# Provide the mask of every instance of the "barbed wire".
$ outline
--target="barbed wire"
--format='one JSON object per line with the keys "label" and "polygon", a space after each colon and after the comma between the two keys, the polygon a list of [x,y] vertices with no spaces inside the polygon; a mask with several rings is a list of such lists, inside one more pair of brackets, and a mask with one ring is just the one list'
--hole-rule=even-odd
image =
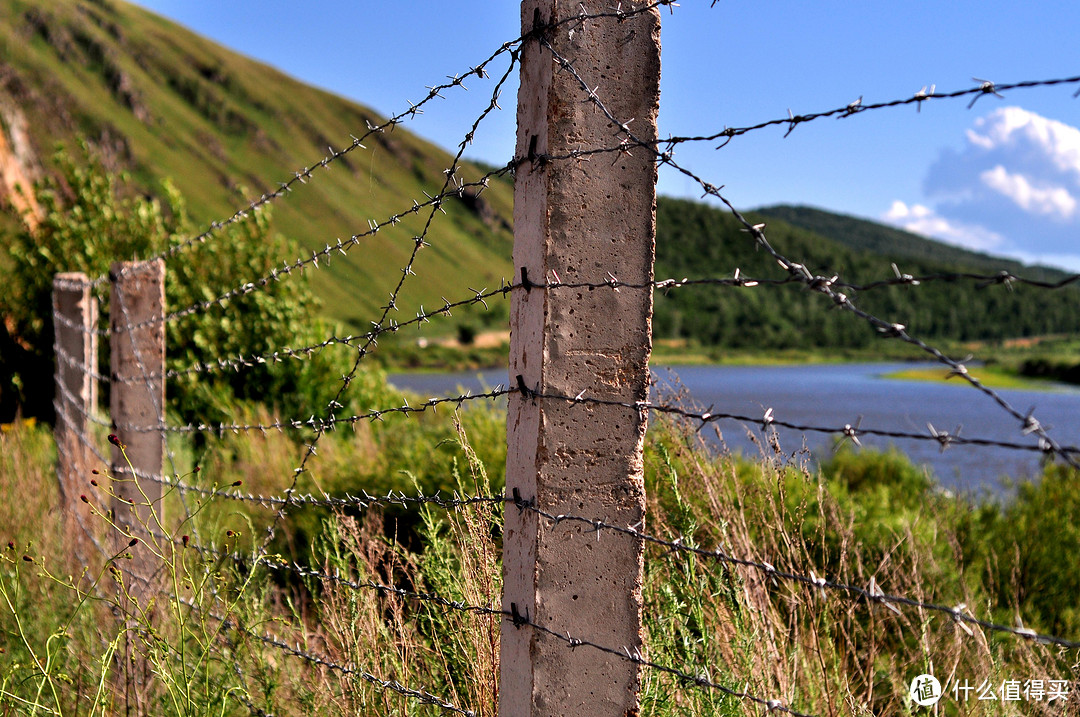
{"label": "barbed wire", "polygon": [[[106,329],[102,328],[89,328],[72,320],[57,311],[53,315],[59,323],[73,329],[102,336],[131,331],[164,322],[168,323],[212,308],[225,306],[230,300],[244,296],[271,285],[296,271],[300,273],[309,268],[320,269],[320,261],[327,266],[336,252],[344,256],[363,239],[376,235],[381,229],[398,224],[409,215],[417,215],[425,209],[437,209],[442,211],[442,204],[449,199],[463,196],[467,189],[476,189],[476,197],[488,187],[491,179],[503,176],[513,171],[514,164],[510,164],[490,171],[477,181],[463,182],[457,178],[451,168],[443,172],[452,178],[453,189],[445,189],[436,195],[427,195],[424,202],[413,200],[412,206],[381,221],[369,220],[369,227],[367,231],[351,235],[347,240],[337,239],[334,245],[326,244],[322,250],[313,251],[310,257],[299,257],[292,262],[285,261],[281,269],[275,268],[253,281],[245,282],[224,292],[213,298],[196,302],[186,307],[133,324],[123,324]],[[419,236],[413,238],[414,243],[423,243],[424,239]],[[391,303],[395,300],[392,294]]]}
{"label": "barbed wire", "polygon": [[[422,230],[415,240],[411,253],[391,294],[389,301],[382,311],[378,321],[372,323],[377,330],[387,324],[390,312],[398,310],[396,303],[399,295],[409,276],[415,274],[412,267],[421,249],[427,244],[426,238],[440,206],[432,205]],[[336,410],[344,406],[343,397],[358,371],[362,361],[376,340],[374,335],[359,347],[352,366],[344,376],[335,395],[325,408],[328,419],[332,420]],[[496,83],[489,102],[466,133],[466,140],[474,135],[480,125],[494,110],[499,109],[498,100],[502,88],[508,80],[519,60],[518,51],[511,53],[511,60],[505,72]],[[299,478],[307,469],[307,464],[316,453],[317,446],[326,429],[319,427],[306,447],[304,454],[293,474],[292,485],[285,495],[291,495]],[[468,143],[462,141],[450,166],[445,172],[445,180],[438,193],[445,193],[451,185],[456,183],[456,170]],[[267,531],[264,547],[272,540],[278,525],[285,515],[287,504],[281,507]]]}
{"label": "barbed wire", "polygon": [[[937,429],[928,423],[928,433],[920,433],[861,427],[861,420],[841,426],[827,426],[795,423],[778,418],[773,408],[767,407],[760,416],[712,411],[693,411],[678,405],[658,403],[647,401],[634,402],[595,398],[586,396],[587,388],[576,395],[540,391],[525,387],[519,382],[517,390],[527,399],[551,399],[574,403],[618,406],[641,411],[648,411],[676,416],[700,423],[699,430],[708,424],[724,420],[730,420],[752,425],[760,425],[763,431],[771,427],[781,427],[805,433],[810,432],[838,435],[850,440],[859,445],[859,436],[869,436],[937,442],[943,450],[954,445],[968,445],[1045,453],[1053,453],[1050,447],[1042,443],[1034,445],[984,438],[959,436],[960,428],[952,433]],[[1080,456],[1080,446],[1062,446],[1063,450]]]}
{"label": "barbed wire", "polygon": [[311,493],[303,494],[265,495],[246,493],[228,488],[239,487],[235,482],[224,487],[199,487],[183,481],[177,476],[170,478],[137,471],[135,475],[141,480],[147,480],[184,492],[197,494],[209,498],[217,498],[254,504],[269,508],[279,508],[286,505],[298,507],[349,509],[364,509],[376,506],[412,506],[431,505],[446,510],[457,510],[468,506],[505,502],[501,496],[463,496],[456,493],[449,497],[443,496],[438,492],[431,495],[420,493],[413,495],[391,490],[384,495],[375,495],[363,490],[359,495],[347,492],[343,495],[335,496],[325,493],[317,495]]}
{"label": "barbed wire", "polygon": [[[776,414],[772,407],[766,407],[761,415],[716,411],[711,408],[705,411],[690,410],[682,405],[645,400],[634,402],[588,397],[588,386],[574,395],[542,391],[519,384],[512,387],[496,386],[488,391],[430,398],[414,405],[405,400],[402,405],[370,410],[364,413],[321,419],[313,415],[306,419],[282,419],[267,423],[194,423],[166,426],[165,431],[173,433],[207,433],[222,436],[226,433],[258,432],[263,434],[291,429],[333,430],[339,425],[351,425],[364,421],[377,421],[388,415],[424,413],[444,405],[453,405],[459,408],[471,401],[494,400],[513,393],[520,393],[527,399],[550,399],[579,404],[610,405],[636,410],[671,415],[699,423],[699,430],[711,422],[728,421],[761,426],[762,431],[772,428],[785,428],[803,433],[817,433],[841,436],[857,445],[861,436],[909,440],[938,443],[943,451],[952,446],[990,447],[1047,454],[1054,452],[1043,442],[1031,444],[988,438],[961,436],[959,428],[951,433],[928,424],[928,433],[863,427],[860,419],[842,426],[798,423],[786,420]],[[159,432],[159,427],[120,426],[117,430],[135,432]],[[1061,446],[1067,452],[1080,456],[1080,446]]]}
{"label": "barbed wire", "polygon": [[578,73],[572,62],[561,54],[541,35],[537,42],[549,51],[561,70],[570,73],[581,88],[586,101],[594,104],[616,128],[616,134],[625,138],[624,151],[629,151],[634,147],[641,147],[653,153],[658,163],[670,166],[701,186],[706,195],[715,197],[724,204],[746,232],[750,233],[758,246],[766,251],[790,276],[830,299],[835,307],[848,311],[868,322],[886,338],[897,338],[922,350],[950,368],[950,375],[958,376],[988,397],[1010,415],[1020,421],[1023,435],[1034,433],[1053,451],[1072,467],[1080,468],[1080,461],[1062,448],[1048,433],[1031,410],[1026,415],[1016,409],[997,392],[970,374],[964,363],[950,358],[940,350],[909,334],[904,325],[884,320],[857,307],[847,295],[835,290],[833,286],[838,277],[818,276],[802,264],[791,260],[776,250],[768,241],[764,232],[765,224],[753,224],[720,192],[722,188],[707,182],[695,173],[675,162],[670,152],[663,153],[649,143],[639,139],[630,130],[628,124],[613,115],[600,98],[599,85],[593,86]]}
{"label": "barbed wire", "polygon": [[763,699],[742,691],[735,690],[714,681],[705,673],[695,675],[643,658],[641,651],[611,648],[584,638],[576,637],[567,632],[560,632],[538,623],[512,609],[510,611],[453,600],[432,593],[415,591],[370,581],[354,581],[343,577],[337,572],[329,574],[294,563],[290,564],[267,565],[272,569],[285,569],[301,577],[310,577],[356,590],[368,589],[437,605],[462,612],[488,616],[498,616],[509,621],[517,628],[527,625],[543,633],[556,638],[572,648],[584,646],[604,652],[645,667],[665,672],[696,686],[717,690],[728,696],[756,703],[773,710],[809,717],[782,705],[781,701]]}
{"label": "barbed wire", "polygon": [[[518,50],[524,41],[547,28],[535,27],[530,32],[504,43],[481,62],[467,71],[446,77],[447,81],[428,86],[426,95],[418,102],[405,101],[410,106],[377,125],[368,122],[367,131],[358,136],[350,135],[352,142],[339,150],[328,147],[329,154],[310,165],[294,171],[288,180],[279,183],[279,189],[265,192],[234,212],[226,219],[213,222],[201,233],[179,242],[156,254],[149,256],[146,260],[167,259],[209,239],[226,227],[239,222],[295,189],[297,184],[307,184],[319,169],[327,169],[335,162],[356,149],[366,149],[362,142],[372,136],[392,129],[424,113],[423,107],[437,98],[444,99],[443,92],[458,88],[469,89],[463,84],[468,78],[488,79],[487,67],[502,55],[509,53],[511,57],[509,72],[516,63]],[[622,21],[663,6],[678,7],[676,0],[655,0],[636,9],[624,10],[619,2],[615,6],[596,13],[587,13],[583,2],[579,14],[554,23],[551,27],[556,28],[569,24],[580,24],[588,20],[612,18]],[[476,129],[475,124],[459,145],[458,159],[472,142]],[[108,280],[108,275],[104,274],[89,280],[91,287],[99,287]],[[495,93],[497,98],[499,86]]]}
{"label": "barbed wire", "polygon": [[[453,302],[443,299],[444,307],[426,313],[422,306],[415,319],[390,324],[386,330],[342,337],[332,336],[320,342],[297,348],[285,347],[247,356],[219,357],[214,362],[200,361],[181,369],[170,369],[164,374],[166,378],[220,370],[240,370],[245,367],[281,361],[286,358],[303,358],[331,345],[346,345],[407,326],[426,322],[432,317],[451,314],[452,310],[506,294],[516,288],[567,289],[587,288],[638,289],[666,290],[696,286],[751,287],[802,284],[807,282],[790,274],[780,278],[746,276],[736,267],[732,277],[667,278],[644,283],[621,281],[611,273],[606,281],[562,281],[554,270],[548,270],[553,279],[545,282],[509,283],[504,279],[497,290],[473,290],[474,297]],[[895,276],[861,283],[835,278],[831,285],[858,293],[891,286],[916,286],[933,282],[974,281],[978,290],[999,285],[1011,289],[1018,285],[1049,290],[1058,290],[1080,283],[1080,274],[1072,274],[1055,281],[1032,279],[1004,270],[995,273],[953,272],[913,275],[901,272],[896,263],[891,263]],[[231,290],[217,299],[202,301],[158,319],[118,328],[123,331],[176,319],[251,292],[275,279],[273,274]],[[59,312],[54,312],[54,320],[66,327],[101,336],[110,336],[109,329],[92,329],[71,320]],[[66,364],[84,369],[80,362],[58,347],[57,354]],[[111,381],[109,377],[92,370],[89,375],[100,381]],[[318,266],[316,259],[298,259],[293,268],[307,263]],[[329,254],[338,247],[328,247],[317,255]],[[161,375],[151,371],[150,378],[156,378]],[[487,177],[503,172],[504,168],[491,173]],[[456,192],[448,192],[445,197],[453,196]]]}
{"label": "barbed wire", "polygon": [[803,115],[793,115],[789,109],[787,117],[777,118],[749,126],[727,128],[709,135],[689,136],[675,136],[659,141],[659,145],[667,147],[667,152],[672,151],[677,145],[692,142],[709,142],[725,139],[716,149],[724,147],[735,137],[770,127],[788,125],[784,138],[788,136],[798,125],[829,117],[845,118],[870,111],[915,104],[920,111],[923,103],[930,101],[947,100],[972,96],[968,109],[972,108],[978,99],[986,95],[1002,97],[1002,93],[1016,90],[1074,84],[1080,84],[1080,75],[1055,79],[1033,80],[1000,84],[984,80],[974,79],[979,85],[944,93],[937,93],[935,85],[925,86],[910,97],[875,103],[864,103],[862,97],[841,107]]}
{"label": "barbed wire", "polygon": [[254,432],[267,433],[273,431],[282,432],[286,429],[334,430],[338,425],[350,425],[364,421],[373,421],[382,420],[384,416],[395,414],[409,415],[428,411],[437,412],[438,407],[448,404],[452,404],[460,407],[467,402],[485,400],[493,400],[519,390],[498,386],[488,391],[476,393],[468,392],[459,395],[442,397],[433,397],[415,405],[409,405],[407,398],[402,405],[372,410],[363,413],[346,416],[334,416],[324,419],[311,415],[307,420],[293,419],[278,420],[265,424],[228,424],[224,423],[210,424],[201,423],[178,426],[167,426],[163,429],[155,427],[117,426],[118,430],[134,432],[157,432],[162,430],[173,433],[208,433],[222,435],[226,433]]}
{"label": "barbed wire", "polygon": [[[169,323],[217,307],[224,307],[232,300],[265,288],[289,276],[295,271],[301,273],[305,270],[316,269],[329,264],[335,253],[346,255],[351,248],[360,244],[363,239],[373,236],[385,227],[395,225],[409,215],[417,215],[425,209],[436,209],[442,211],[442,205],[447,199],[463,196],[467,189],[477,189],[476,196],[489,186],[489,179],[504,175],[512,170],[507,166],[489,172],[481,179],[471,182],[463,182],[453,176],[453,188],[434,195],[428,195],[424,202],[413,201],[412,207],[379,222],[371,220],[367,231],[352,235],[346,240],[337,239],[334,245],[326,244],[323,250],[313,251],[310,257],[300,257],[291,263],[285,261],[282,268],[275,268],[257,279],[232,288],[213,298],[196,302],[188,306],[145,321],[114,328],[118,332],[129,331],[162,322]],[[413,237],[413,242],[424,241],[419,237]]]}
{"label": "barbed wire", "polygon": [[[660,279],[647,282],[628,282],[620,280],[608,271],[608,278],[601,281],[562,281],[554,270],[549,270],[550,280],[542,282],[529,281],[509,285],[509,289],[523,288],[556,289],[599,289],[603,288],[620,289],[647,289],[662,290],[698,286],[713,286],[750,288],[760,286],[806,285],[806,280],[790,273],[783,277],[761,277],[744,275],[740,269],[736,267],[731,277],[692,277]],[[895,276],[862,283],[843,280],[838,275],[829,279],[831,286],[857,292],[862,292],[890,286],[916,286],[937,281],[941,282],[976,281],[978,290],[1001,285],[1011,290],[1016,284],[1049,290],[1064,289],[1075,283],[1080,283],[1080,274],[1069,275],[1057,281],[1034,280],[1005,271],[989,274],[966,272],[943,272],[921,275],[903,274],[895,263],[891,263]]]}
{"label": "barbed wire", "polygon": [[[111,381],[111,377],[102,374],[92,366],[88,367],[80,358],[72,356],[69,352],[68,353],[58,341],[54,345],[54,352],[58,362],[66,366],[74,369],[94,380],[100,383],[104,382],[107,383]],[[96,356],[94,362],[96,365]]]}
{"label": "barbed wire", "polygon": [[83,406],[83,402],[81,398],[74,395],[64,382],[60,381],[55,381],[58,394],[58,398],[62,399],[64,404],[73,406],[80,416],[88,422],[103,427],[110,427],[111,423],[103,418],[95,414],[92,410],[88,410]]}
{"label": "barbed wire", "polygon": [[96,325],[87,326],[71,319],[61,312],[54,310],[52,314],[54,323],[54,328],[57,323],[67,328],[78,331],[81,333],[93,335],[100,337],[107,337],[109,334],[109,330]]}
{"label": "barbed wire", "polygon": [[[198,361],[184,368],[169,369],[163,374],[167,379],[189,375],[230,370],[234,371],[294,359],[309,358],[323,349],[337,345],[352,346],[383,334],[396,332],[404,328],[429,322],[432,317],[452,315],[453,309],[479,304],[487,307],[486,300],[501,296],[505,297],[515,288],[537,288],[550,290],[590,288],[667,290],[696,286],[745,287],[795,285],[805,285],[805,281],[789,275],[781,278],[762,278],[746,276],[736,267],[733,277],[672,278],[643,283],[619,281],[614,275],[602,282],[577,281],[562,282],[554,270],[549,270],[553,280],[539,283],[507,283],[504,278],[498,289],[473,289],[471,297],[453,302],[443,299],[444,305],[432,311],[424,311],[422,304],[415,318],[401,322],[391,320],[386,326],[359,335],[331,336],[321,341],[297,348],[281,347],[256,354],[219,357],[212,361]],[[1080,279],[1080,275],[1073,275],[1056,282],[1027,279],[1004,271],[996,274],[948,273],[915,276],[904,274],[893,264],[896,276],[863,284],[853,283],[837,279],[832,286],[858,292],[889,286],[915,286],[933,281],[955,281],[966,279],[978,281],[980,289],[998,285],[1011,289],[1013,284],[1023,284],[1050,290],[1064,288]],[[90,372],[98,380],[112,380],[98,372]],[[70,357],[64,352],[65,363],[72,364]],[[150,377],[157,378],[162,374],[151,372]]]}
{"label": "barbed wire", "polygon": [[[335,162],[358,148],[366,149],[362,142],[371,136],[393,129],[400,124],[423,113],[423,107],[437,98],[443,98],[442,92],[464,86],[464,81],[471,77],[482,79],[488,78],[487,69],[497,58],[506,53],[514,53],[514,48],[521,42],[521,38],[503,44],[486,59],[466,72],[447,77],[449,81],[432,85],[423,99],[416,103],[408,102],[410,109],[399,112],[380,124],[372,125],[369,121],[367,130],[358,137],[351,135],[351,143],[339,150],[328,147],[329,154],[313,164],[296,171],[287,181],[279,183],[279,188],[265,193],[249,202],[224,220],[211,222],[208,228],[199,234],[179,242],[160,252],[147,258],[146,260],[167,259],[198,244],[203,243],[226,227],[239,222],[293,190],[297,184],[306,184],[318,169],[327,169]],[[106,273],[90,280],[90,284],[96,288],[108,280]],[[471,143],[471,135],[466,137],[466,143]]]}
{"label": "barbed wire", "polygon": [[[745,691],[736,690],[714,681],[705,672],[694,674],[644,658],[640,651],[626,648],[616,649],[573,635],[567,631],[558,631],[520,614],[513,603],[509,610],[450,599],[432,592],[411,590],[370,580],[355,580],[342,576],[339,570],[329,573],[293,562],[277,561],[261,561],[262,566],[270,570],[284,570],[303,578],[313,578],[328,584],[335,584],[353,590],[368,590],[433,604],[460,612],[486,616],[497,616],[512,623],[515,628],[529,626],[564,643],[572,649],[583,646],[613,655],[638,665],[670,674],[689,684],[718,691],[727,696],[756,703],[768,709],[804,717],[809,716],[785,706],[780,700],[760,698]],[[245,555],[238,553],[223,553],[217,550],[201,548],[216,559],[228,558],[250,567],[256,563]],[[498,503],[508,502],[504,497],[498,497]]]}
{"label": "barbed wire", "polygon": [[303,660],[309,664],[363,680],[382,690],[396,693],[404,697],[414,699],[421,703],[438,707],[446,711],[471,717],[475,717],[475,712],[458,706],[422,688],[414,688],[406,686],[396,679],[383,679],[357,666],[339,663],[326,656],[304,648],[297,642],[290,644],[273,633],[266,631],[258,632],[233,619],[219,615],[182,596],[176,598],[188,606],[218,621],[227,628],[231,628],[289,655]]}
{"label": "barbed wire", "polygon": [[879,604],[898,615],[902,614],[897,605],[945,614],[955,621],[962,630],[965,625],[973,625],[988,631],[1008,634],[1045,644],[1072,649],[1080,648],[1080,641],[1039,633],[1029,628],[1002,625],[977,618],[967,612],[967,605],[948,606],[923,601],[884,592],[873,577],[866,587],[836,581],[812,574],[808,575],[776,569],[770,562],[733,556],[720,549],[710,550],[695,546],[692,537],[680,535],[673,539],[666,539],[642,531],[632,526],[618,525],[578,515],[556,514],[536,506],[535,501],[514,495],[507,500],[519,510],[532,512],[554,525],[570,522],[587,525],[597,532],[604,530],[624,535],[675,552],[688,554],[758,571],[771,580],[783,580],[819,591],[823,594],[827,590],[846,595],[851,599]]}

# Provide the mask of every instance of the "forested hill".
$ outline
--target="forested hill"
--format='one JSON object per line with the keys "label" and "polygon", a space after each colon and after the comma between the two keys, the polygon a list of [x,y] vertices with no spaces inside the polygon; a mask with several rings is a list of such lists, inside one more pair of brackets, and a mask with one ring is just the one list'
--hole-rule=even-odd
{"label": "forested hill", "polygon": [[1033,279],[1053,281],[1065,276],[1065,272],[1051,268],[1025,265],[1017,261],[972,251],[926,238],[912,233],[867,220],[806,206],[777,205],[758,209],[757,213],[770,221],[778,220],[832,239],[853,249],[873,252],[890,257],[904,267],[909,259],[923,260],[947,265],[973,272],[991,273],[1004,270]]}
{"label": "forested hill", "polygon": [[[867,345],[878,338],[872,327],[848,312],[835,310],[826,297],[795,284],[776,287],[693,286],[657,292],[654,332],[657,339],[674,338],[733,348],[777,349]],[[913,335],[936,340],[989,340],[1080,331],[1080,291],[1074,287],[1050,291],[1018,285],[1011,288],[999,284],[979,288],[979,281],[929,281],[916,286],[892,286],[857,292],[844,290],[859,307],[891,322],[905,324]],[[749,213],[753,222],[766,222],[769,241],[778,251],[821,275],[839,274],[846,282],[863,283],[893,277],[892,262],[898,262],[906,274],[925,275],[977,270],[988,274],[1005,269],[1032,277],[1046,277],[1046,271],[1020,267],[1017,263],[971,254],[942,245],[868,222],[813,210],[821,226],[858,227],[858,231],[848,231],[849,243],[858,244],[860,235],[865,249],[858,249],[778,219],[779,212],[772,210],[767,214]],[[768,254],[757,249],[753,240],[729,214],[697,202],[664,198],[658,203],[657,278],[731,277],[736,267],[744,277],[782,279],[786,274]],[[904,234],[904,243],[894,243],[894,233]]]}

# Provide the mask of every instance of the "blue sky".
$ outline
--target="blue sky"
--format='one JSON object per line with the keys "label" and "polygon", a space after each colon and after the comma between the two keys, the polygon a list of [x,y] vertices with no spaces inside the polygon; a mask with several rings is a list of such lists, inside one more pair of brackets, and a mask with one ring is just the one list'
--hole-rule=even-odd
{"label": "blue sky", "polygon": [[[827,118],[799,126],[785,139],[786,127],[770,128],[736,138],[719,151],[714,144],[682,145],[675,159],[723,190],[738,207],[749,208],[776,203],[800,203],[888,222],[961,245],[1080,271],[1080,99],[1072,97],[1079,85],[1011,91],[1002,98],[984,95],[969,110],[967,98],[868,112],[844,119]],[[684,0],[662,19],[661,136],[710,134],[723,128],[842,107],[862,96],[864,104],[905,98],[930,85],[940,93],[972,87],[976,77],[1002,84],[1080,75],[1080,4],[1069,0],[1022,3],[922,0],[888,3],[718,0]],[[477,0],[395,2],[352,0],[228,2],[217,0],[138,0],[140,4],[236,50],[386,114],[396,114],[427,94],[426,87],[468,70],[520,33],[517,1]],[[447,148],[455,148],[489,96],[494,80],[476,81],[432,104],[408,128]],[[467,155],[501,166],[513,155],[516,77],[500,101],[503,110],[483,125]],[[662,173],[658,190],[668,195],[701,196],[689,179]],[[614,0],[584,0],[589,11],[612,5]]]}

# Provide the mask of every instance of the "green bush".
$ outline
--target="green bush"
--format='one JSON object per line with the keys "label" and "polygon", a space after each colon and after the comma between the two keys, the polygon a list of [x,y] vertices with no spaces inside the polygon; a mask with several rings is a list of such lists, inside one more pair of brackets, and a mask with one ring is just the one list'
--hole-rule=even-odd
{"label": "green bush", "polygon": [[[37,230],[24,229],[4,238],[10,269],[0,293],[0,313],[5,319],[0,330],[0,419],[9,420],[16,412],[50,418],[53,389],[53,332],[51,320],[51,287],[55,272],[80,271],[92,277],[104,275],[114,261],[153,256],[181,243],[197,233],[178,192],[168,181],[162,185],[162,198],[132,194],[125,175],[112,175],[84,145],[79,159],[60,149],[57,154],[58,179],[48,180],[36,191],[45,216]],[[316,317],[318,307],[304,276],[294,271],[290,277],[167,323],[167,368],[184,370],[198,362],[216,363],[217,359],[271,353],[284,347],[302,348],[325,338],[330,332]],[[306,416],[326,406],[340,385],[340,376],[348,370],[347,348],[335,347],[314,354],[307,360],[284,359],[282,363],[259,364],[246,369],[182,374],[166,386],[171,407],[183,421],[214,421],[229,418],[234,400],[256,400],[276,405],[284,414]],[[166,266],[166,311],[177,311],[214,298],[267,275],[270,269],[299,256],[298,244],[271,232],[268,210],[223,228],[207,239],[169,257]],[[108,287],[98,290],[103,312],[108,310]]]}

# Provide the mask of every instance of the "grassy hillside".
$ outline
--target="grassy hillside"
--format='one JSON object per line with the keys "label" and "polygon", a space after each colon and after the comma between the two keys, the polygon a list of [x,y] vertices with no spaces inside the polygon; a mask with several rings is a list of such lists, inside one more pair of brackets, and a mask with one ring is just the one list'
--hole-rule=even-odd
{"label": "grassy hillside", "polygon": [[[10,0],[0,5],[0,112],[9,138],[14,128],[26,128],[15,151],[31,178],[48,170],[54,144],[85,136],[115,170],[126,169],[146,192],[158,193],[162,178],[173,178],[200,227],[221,219],[327,155],[328,147],[341,148],[383,119],[369,109],[301,83],[269,67],[229,51],[170,22],[119,0]],[[357,149],[274,205],[275,229],[314,249],[368,230],[368,220],[382,221],[441,189],[452,156],[400,128],[365,139],[366,149]],[[402,311],[460,294],[462,285],[490,286],[509,273],[510,231],[500,217],[510,216],[512,197],[508,185],[500,184],[469,205],[451,201],[430,232],[431,249],[423,252]],[[332,318],[363,327],[386,296],[422,227],[422,217],[403,220],[323,270],[315,286]],[[480,176],[480,171],[467,164],[458,175],[467,182]]]}

